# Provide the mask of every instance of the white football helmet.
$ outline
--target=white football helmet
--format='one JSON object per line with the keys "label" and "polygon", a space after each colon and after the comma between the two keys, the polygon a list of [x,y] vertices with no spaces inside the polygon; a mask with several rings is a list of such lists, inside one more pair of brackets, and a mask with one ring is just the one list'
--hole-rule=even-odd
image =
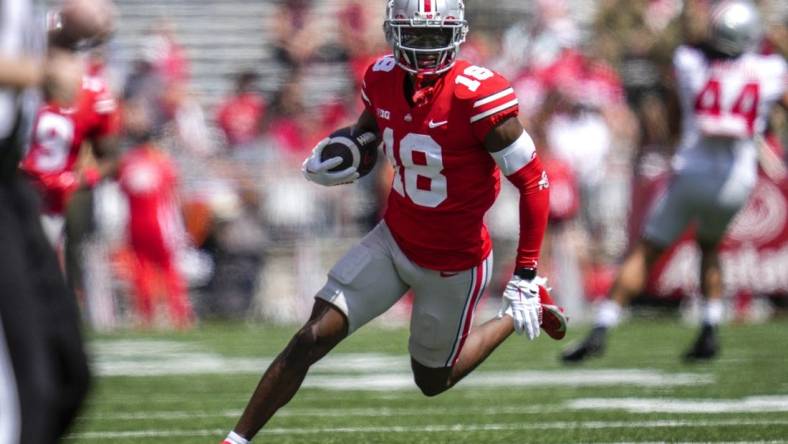
{"label": "white football helmet", "polygon": [[735,57],[749,50],[753,50],[761,39],[763,27],[756,7],[750,0],[723,0],[714,5],[711,11],[709,42],[714,49],[728,56]]}
{"label": "white football helmet", "polygon": [[428,75],[437,75],[449,70],[454,64],[461,44],[465,41],[468,26],[464,16],[465,8],[463,0],[388,0],[384,28],[387,41],[392,47],[395,58],[400,67],[413,74]]}

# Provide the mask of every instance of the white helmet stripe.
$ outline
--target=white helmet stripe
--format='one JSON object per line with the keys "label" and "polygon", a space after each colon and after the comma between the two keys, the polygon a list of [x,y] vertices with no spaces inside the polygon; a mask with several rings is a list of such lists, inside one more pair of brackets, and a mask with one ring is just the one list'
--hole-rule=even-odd
{"label": "white helmet stripe", "polygon": [[[426,75],[437,75],[450,69],[454,64],[460,45],[464,42],[468,27],[464,12],[465,6],[463,0],[388,0],[384,28],[388,43],[392,46],[397,63],[402,68],[411,73],[420,73]],[[434,44],[430,47],[416,48],[403,44],[403,32],[416,33],[425,28],[438,28],[450,35],[452,39],[439,47]]]}

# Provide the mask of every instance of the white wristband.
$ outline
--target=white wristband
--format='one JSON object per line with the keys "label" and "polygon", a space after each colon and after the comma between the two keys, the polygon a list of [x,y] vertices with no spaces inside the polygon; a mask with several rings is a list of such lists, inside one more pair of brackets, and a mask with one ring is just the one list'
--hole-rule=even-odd
{"label": "white wristband", "polygon": [[232,444],[248,444],[252,441],[250,441],[244,438],[232,430],[227,436],[225,440],[225,444],[229,443]]}

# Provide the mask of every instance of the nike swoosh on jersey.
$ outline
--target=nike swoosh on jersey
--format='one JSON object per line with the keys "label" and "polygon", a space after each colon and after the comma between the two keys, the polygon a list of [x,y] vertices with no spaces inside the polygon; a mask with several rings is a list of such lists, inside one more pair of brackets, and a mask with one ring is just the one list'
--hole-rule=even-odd
{"label": "nike swoosh on jersey", "polygon": [[440,126],[444,125],[448,123],[448,121],[433,122],[435,121],[430,120],[428,124],[429,127],[432,128],[436,128]]}

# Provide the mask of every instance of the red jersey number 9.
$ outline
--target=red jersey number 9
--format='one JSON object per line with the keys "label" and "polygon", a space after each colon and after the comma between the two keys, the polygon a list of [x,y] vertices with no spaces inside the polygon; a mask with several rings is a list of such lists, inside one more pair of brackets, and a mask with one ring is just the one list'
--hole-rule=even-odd
{"label": "red jersey number 9", "polygon": [[441,173],[443,169],[442,147],[431,137],[427,135],[410,133],[403,137],[395,146],[394,133],[391,128],[386,128],[383,133],[383,137],[386,155],[394,167],[395,171],[392,187],[394,191],[403,197],[407,196],[414,203],[420,206],[435,208],[447,199],[447,177]]}
{"label": "red jersey number 9", "polygon": [[74,136],[74,125],[71,119],[59,114],[45,112],[40,116],[37,124],[35,137],[39,150],[35,159],[35,168],[42,172],[54,172],[62,170],[66,165]]}

